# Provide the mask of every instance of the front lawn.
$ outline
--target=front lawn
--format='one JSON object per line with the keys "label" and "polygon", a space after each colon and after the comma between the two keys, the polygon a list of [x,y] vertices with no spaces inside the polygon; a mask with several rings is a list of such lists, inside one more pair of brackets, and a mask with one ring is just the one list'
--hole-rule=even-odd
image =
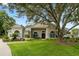
{"label": "front lawn", "polygon": [[10,46],[12,53],[13,56],[79,56],[79,44],[73,45],[65,45],[56,43],[56,41],[54,40],[34,40],[30,41],[24,41],[24,43],[17,43],[17,42],[10,44],[12,43],[8,44]]}

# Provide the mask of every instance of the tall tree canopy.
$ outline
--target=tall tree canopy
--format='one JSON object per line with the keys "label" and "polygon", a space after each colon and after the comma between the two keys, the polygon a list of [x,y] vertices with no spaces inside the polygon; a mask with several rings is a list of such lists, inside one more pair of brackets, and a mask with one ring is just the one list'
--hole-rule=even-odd
{"label": "tall tree canopy", "polygon": [[4,11],[0,11],[0,35],[6,34],[7,33],[7,29],[8,31],[11,27],[12,26],[15,24],[15,20],[11,17],[9,17],[7,13]]}
{"label": "tall tree canopy", "polygon": [[72,28],[71,33],[74,38],[78,38],[79,34],[79,29],[75,29],[77,28],[73,29]]}
{"label": "tall tree canopy", "polygon": [[[26,15],[30,21],[31,20],[37,22],[45,22],[49,24],[51,24],[52,23],[55,27],[57,31],[58,37],[62,42],[63,40],[63,36],[68,33],[65,33],[71,30],[71,29],[79,25],[79,4],[68,4],[62,3],[64,4],[56,3],[58,4],[53,3],[49,4],[48,3],[42,4],[19,4],[15,3],[17,4],[8,4],[8,7],[11,9],[9,10],[16,9],[19,15],[19,16]],[[69,24],[70,23],[74,25],[72,27],[67,29],[67,26],[66,28],[67,24]]]}

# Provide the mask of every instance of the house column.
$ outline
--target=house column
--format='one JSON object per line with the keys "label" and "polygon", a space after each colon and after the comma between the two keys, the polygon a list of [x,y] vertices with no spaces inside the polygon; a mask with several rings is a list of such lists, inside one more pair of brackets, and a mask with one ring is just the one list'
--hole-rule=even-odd
{"label": "house column", "polygon": [[49,32],[47,27],[46,30],[46,38],[49,38]]}

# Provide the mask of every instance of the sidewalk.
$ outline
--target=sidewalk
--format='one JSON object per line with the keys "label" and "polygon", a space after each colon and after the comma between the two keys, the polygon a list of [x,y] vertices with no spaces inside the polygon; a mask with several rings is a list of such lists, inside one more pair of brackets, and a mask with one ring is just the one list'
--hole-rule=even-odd
{"label": "sidewalk", "polygon": [[0,56],[11,56],[11,51],[7,44],[8,43],[4,43],[0,38]]}

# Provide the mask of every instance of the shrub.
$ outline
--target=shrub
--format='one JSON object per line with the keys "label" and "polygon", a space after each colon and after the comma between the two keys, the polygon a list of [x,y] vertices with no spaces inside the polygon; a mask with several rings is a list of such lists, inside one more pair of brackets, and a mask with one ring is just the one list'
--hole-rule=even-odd
{"label": "shrub", "polygon": [[64,39],[70,39],[70,37],[64,37]]}
{"label": "shrub", "polygon": [[30,36],[29,35],[25,35],[25,37],[30,38]]}
{"label": "shrub", "polygon": [[76,40],[79,40],[79,38],[76,38]]}
{"label": "shrub", "polygon": [[4,42],[8,42],[12,40],[9,39],[3,39]]}
{"label": "shrub", "polygon": [[7,35],[5,35],[2,37],[3,41],[11,41]]}
{"label": "shrub", "polygon": [[48,38],[45,40],[56,40],[58,38]]}
{"label": "shrub", "polygon": [[79,38],[64,38],[65,42],[78,42],[79,40]]}
{"label": "shrub", "polygon": [[75,40],[73,41],[78,42],[79,40],[79,39],[78,37],[73,39]]}

